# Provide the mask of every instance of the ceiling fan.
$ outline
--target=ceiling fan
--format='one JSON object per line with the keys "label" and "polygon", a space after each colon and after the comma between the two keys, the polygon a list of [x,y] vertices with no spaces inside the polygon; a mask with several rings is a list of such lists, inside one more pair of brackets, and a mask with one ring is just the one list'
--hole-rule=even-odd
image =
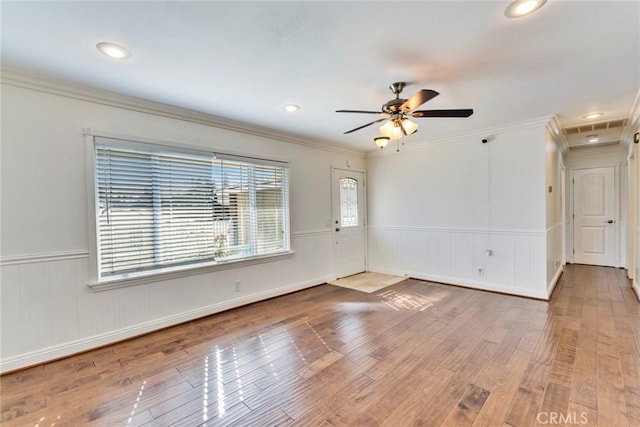
{"label": "ceiling fan", "polygon": [[388,120],[379,130],[382,134],[389,139],[398,139],[416,132],[418,126],[408,118],[443,117],[470,117],[473,113],[473,109],[452,109],[430,110],[415,110],[421,105],[439,95],[437,91],[426,89],[421,89],[410,98],[406,99],[400,98],[400,94],[407,84],[404,82],[395,82],[388,87],[396,97],[383,105],[381,111],[353,110],[335,110],[339,113],[358,113],[383,115],[383,117],[343,133],[348,134],[354,132],[374,124]]}

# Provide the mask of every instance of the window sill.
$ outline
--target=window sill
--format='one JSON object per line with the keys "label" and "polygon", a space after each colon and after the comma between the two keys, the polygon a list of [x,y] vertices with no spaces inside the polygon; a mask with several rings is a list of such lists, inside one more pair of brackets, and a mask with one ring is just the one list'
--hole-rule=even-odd
{"label": "window sill", "polygon": [[139,273],[135,273],[107,280],[89,283],[88,285],[94,292],[98,292],[149,283],[167,280],[228,269],[248,266],[277,261],[284,259],[291,258],[294,254],[293,250],[287,252],[258,256],[238,260],[234,259],[230,259],[226,261],[219,261],[197,266],[185,266],[169,268],[155,271]]}

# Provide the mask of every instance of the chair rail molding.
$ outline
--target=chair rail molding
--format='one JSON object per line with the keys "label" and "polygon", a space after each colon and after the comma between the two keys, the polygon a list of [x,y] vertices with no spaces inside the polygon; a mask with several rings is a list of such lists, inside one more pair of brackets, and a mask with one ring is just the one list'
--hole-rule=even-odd
{"label": "chair rail molding", "polygon": [[5,266],[23,264],[28,264],[46,262],[66,260],[84,258],[88,258],[89,254],[87,250],[77,250],[75,251],[64,251],[17,255],[4,256],[0,258],[0,266]]}

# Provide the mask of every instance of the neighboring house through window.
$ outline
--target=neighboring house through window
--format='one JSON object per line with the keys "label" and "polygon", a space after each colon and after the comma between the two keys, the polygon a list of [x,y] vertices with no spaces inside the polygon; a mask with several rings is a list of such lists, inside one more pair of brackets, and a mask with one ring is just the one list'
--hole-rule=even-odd
{"label": "neighboring house through window", "polygon": [[290,248],[289,221],[288,167],[286,163],[181,148],[95,137],[95,168],[97,259],[98,281],[172,268],[212,264],[288,252]]}

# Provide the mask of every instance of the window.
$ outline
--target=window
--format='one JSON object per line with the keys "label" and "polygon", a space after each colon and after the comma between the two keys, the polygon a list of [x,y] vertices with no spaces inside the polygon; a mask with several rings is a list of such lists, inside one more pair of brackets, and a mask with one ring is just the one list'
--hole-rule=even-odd
{"label": "window", "polygon": [[352,178],[340,178],[340,209],[341,227],[349,227],[358,226],[358,203],[357,184],[357,180]]}
{"label": "window", "polygon": [[281,253],[289,251],[288,208],[288,169],[285,163],[202,152],[95,137],[96,219],[99,279],[107,280],[142,272],[149,272],[180,266],[186,267]]}

